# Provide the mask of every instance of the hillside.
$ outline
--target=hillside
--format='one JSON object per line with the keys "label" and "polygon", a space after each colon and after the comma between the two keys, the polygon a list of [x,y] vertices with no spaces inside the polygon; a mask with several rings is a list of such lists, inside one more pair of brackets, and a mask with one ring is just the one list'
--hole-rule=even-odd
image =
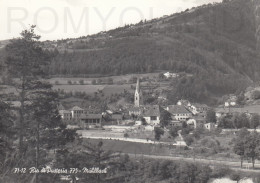
{"label": "hillside", "polygon": [[[214,5],[207,5],[184,12],[148,22],[141,22],[136,25],[128,25],[124,27],[95,35],[75,40],[59,41],[60,54],[55,60],[51,74],[93,74],[97,73],[104,74],[124,74],[136,72],[147,72],[160,69],[172,70],[180,72],[196,72],[196,70],[208,70],[213,69],[223,74],[233,74],[235,73],[248,76],[252,79],[258,78],[259,74],[255,70],[255,65],[257,62],[255,49],[256,45],[255,30],[256,32],[255,20],[251,2],[247,0],[236,0],[226,3]],[[68,47],[67,51],[63,50]]]}
{"label": "hillside", "polygon": [[90,36],[83,37],[76,39],[68,39],[56,41],[48,41],[44,42],[45,46],[56,56],[50,68],[50,75],[78,76],[101,75],[119,75],[135,73],[144,73],[162,70],[190,73],[194,77],[180,79],[172,81],[172,85],[169,89],[169,98],[175,100],[178,98],[185,98],[196,101],[214,102],[214,98],[218,97],[225,94],[239,92],[252,83],[260,78],[260,66],[259,57],[257,49],[260,38],[257,28],[260,24],[259,22],[258,1],[240,0],[228,0],[223,3],[205,5],[161,18],[148,21],[142,21],[135,25],[129,25],[105,32]]}

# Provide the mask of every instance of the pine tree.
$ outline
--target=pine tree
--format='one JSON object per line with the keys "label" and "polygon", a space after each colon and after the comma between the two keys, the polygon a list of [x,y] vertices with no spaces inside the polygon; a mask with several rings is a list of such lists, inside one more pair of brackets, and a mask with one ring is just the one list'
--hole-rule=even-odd
{"label": "pine tree", "polygon": [[50,60],[49,56],[41,47],[41,42],[39,41],[40,37],[34,33],[35,26],[31,26],[30,29],[22,31],[20,38],[15,39],[11,40],[9,44],[6,47],[6,51],[7,55],[6,60],[6,64],[8,72],[13,78],[18,78],[14,84],[19,94],[19,100],[20,104],[19,111],[19,148],[20,156],[22,156],[24,149],[24,135],[25,131],[24,126],[26,122],[28,98],[29,92],[37,88],[33,88],[31,84],[34,81],[41,79],[44,75],[44,71]]}

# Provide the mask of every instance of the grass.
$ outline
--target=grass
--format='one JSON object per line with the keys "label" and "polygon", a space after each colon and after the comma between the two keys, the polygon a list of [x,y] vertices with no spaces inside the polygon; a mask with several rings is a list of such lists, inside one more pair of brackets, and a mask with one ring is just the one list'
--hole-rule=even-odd
{"label": "grass", "polygon": [[80,92],[84,92],[88,94],[91,94],[97,92],[99,90],[103,90],[105,87],[105,85],[54,85],[53,88],[55,90],[64,90],[64,92],[73,92],[71,93]]}
{"label": "grass", "polygon": [[133,91],[135,90],[131,89],[131,85],[130,84],[127,84],[123,85],[108,85],[104,87],[103,91],[104,95],[109,96],[112,94],[119,93],[123,93],[124,91],[125,90],[131,92],[135,92]]}
{"label": "grass", "polygon": [[78,85],[79,83],[79,81],[82,80],[84,81],[84,84],[91,84],[92,80],[99,80],[97,79],[106,80],[108,78],[112,78],[114,82],[115,83],[119,81],[123,81],[123,80],[127,81],[133,77],[147,77],[151,78],[158,77],[158,72],[154,73],[138,74],[132,74],[117,76],[98,77],[91,77],[87,78],[79,77],[54,77],[48,80],[51,84],[55,84],[55,82],[57,82],[62,85],[68,84],[68,81],[72,81],[72,83],[77,82]]}
{"label": "grass", "polygon": [[14,87],[6,85],[0,85],[0,94],[9,94],[14,93],[12,94],[17,94],[17,91]]}
{"label": "grass", "polygon": [[[120,152],[124,153],[137,154],[154,154],[167,155],[171,154],[171,149],[167,146],[150,144],[146,144],[131,142],[120,141],[112,140],[102,140],[103,144],[103,149],[108,150]],[[82,139],[85,141],[95,144],[96,144],[101,141],[100,140],[94,139]]]}
{"label": "grass", "polygon": [[111,94],[115,94],[115,93],[119,94],[124,92],[124,90],[126,90],[132,93],[135,90],[131,89],[131,85],[127,84],[124,85],[54,85],[53,88],[55,90],[65,90],[63,91],[67,93],[70,92],[74,93],[77,92],[84,92],[87,94],[94,94],[95,92],[102,91],[102,92],[104,95],[105,96],[110,96]]}

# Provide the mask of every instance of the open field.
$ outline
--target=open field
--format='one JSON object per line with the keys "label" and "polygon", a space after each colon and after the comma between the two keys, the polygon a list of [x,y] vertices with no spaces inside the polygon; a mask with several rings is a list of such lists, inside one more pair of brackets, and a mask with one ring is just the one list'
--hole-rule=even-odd
{"label": "open field", "polygon": [[98,90],[102,90],[107,86],[103,85],[54,85],[53,88],[55,90],[64,90],[64,92],[73,92],[71,93],[80,92],[84,92],[88,94],[92,94],[98,91]]}
{"label": "open field", "polygon": [[[103,144],[103,148],[106,150],[118,151],[118,152],[134,154],[154,154],[167,155],[171,154],[171,149],[167,146],[150,144],[146,144],[133,142],[120,141],[114,140],[102,140]],[[84,141],[85,141],[96,144],[97,143],[101,141],[97,139],[84,139]]]}
{"label": "open field", "polygon": [[137,74],[131,74],[119,76],[115,76],[99,77],[91,77],[87,78],[79,77],[54,77],[48,80],[51,84],[55,84],[56,80],[59,84],[65,85],[63,84],[68,84],[68,81],[71,81],[72,83],[77,82],[75,83],[79,84],[79,81],[82,80],[84,81],[84,84],[91,84],[92,80],[95,80],[99,79],[104,80],[110,78],[112,78],[114,82],[114,83],[120,81],[125,80],[127,81],[133,77],[148,77],[152,79],[153,78],[158,77],[158,74],[161,72],[157,72],[155,73]]}
{"label": "open field", "polygon": [[95,92],[102,91],[102,92],[105,96],[109,96],[112,94],[118,93],[123,93],[124,91],[125,90],[131,92],[135,91],[131,89],[131,85],[130,84],[126,84],[124,85],[54,85],[53,88],[55,90],[62,90],[65,92],[73,92],[71,93],[80,92],[84,92],[87,94],[94,94]]}
{"label": "open field", "polygon": [[123,93],[124,91],[125,90],[132,93],[135,91],[132,88],[131,90],[131,86],[130,84],[126,84],[124,85],[108,85],[104,87],[103,91],[104,95],[108,96],[112,94],[119,93]]}
{"label": "open field", "polygon": [[[144,144],[140,143],[123,141],[113,140],[106,140],[102,139],[103,145],[103,149],[106,150],[110,150],[129,154],[130,156],[148,158],[154,159],[169,160],[179,160],[184,161],[201,163],[210,165],[214,166],[215,165],[223,165],[231,167],[240,170],[240,160],[226,159],[217,158],[206,157],[208,158],[202,157],[192,156],[192,152],[188,150],[184,150],[183,148],[166,145],[158,144]],[[85,141],[94,144],[96,144],[102,140],[98,139],[82,139]],[[252,164],[248,162],[244,162],[244,168],[249,167],[247,168],[252,168]],[[259,170],[246,169],[241,169],[245,171],[259,172]],[[260,162],[256,161],[255,167],[258,169],[260,168]]]}
{"label": "open field", "polygon": [[14,87],[6,85],[0,85],[0,94],[17,94],[17,91]]}

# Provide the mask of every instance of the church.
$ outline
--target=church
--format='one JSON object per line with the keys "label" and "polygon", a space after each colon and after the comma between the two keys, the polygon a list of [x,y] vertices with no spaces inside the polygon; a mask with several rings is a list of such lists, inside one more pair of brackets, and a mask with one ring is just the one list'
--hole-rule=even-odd
{"label": "church", "polygon": [[143,98],[142,91],[140,87],[140,81],[138,77],[137,81],[135,94],[134,99],[134,101],[135,107],[139,107],[143,105]]}

